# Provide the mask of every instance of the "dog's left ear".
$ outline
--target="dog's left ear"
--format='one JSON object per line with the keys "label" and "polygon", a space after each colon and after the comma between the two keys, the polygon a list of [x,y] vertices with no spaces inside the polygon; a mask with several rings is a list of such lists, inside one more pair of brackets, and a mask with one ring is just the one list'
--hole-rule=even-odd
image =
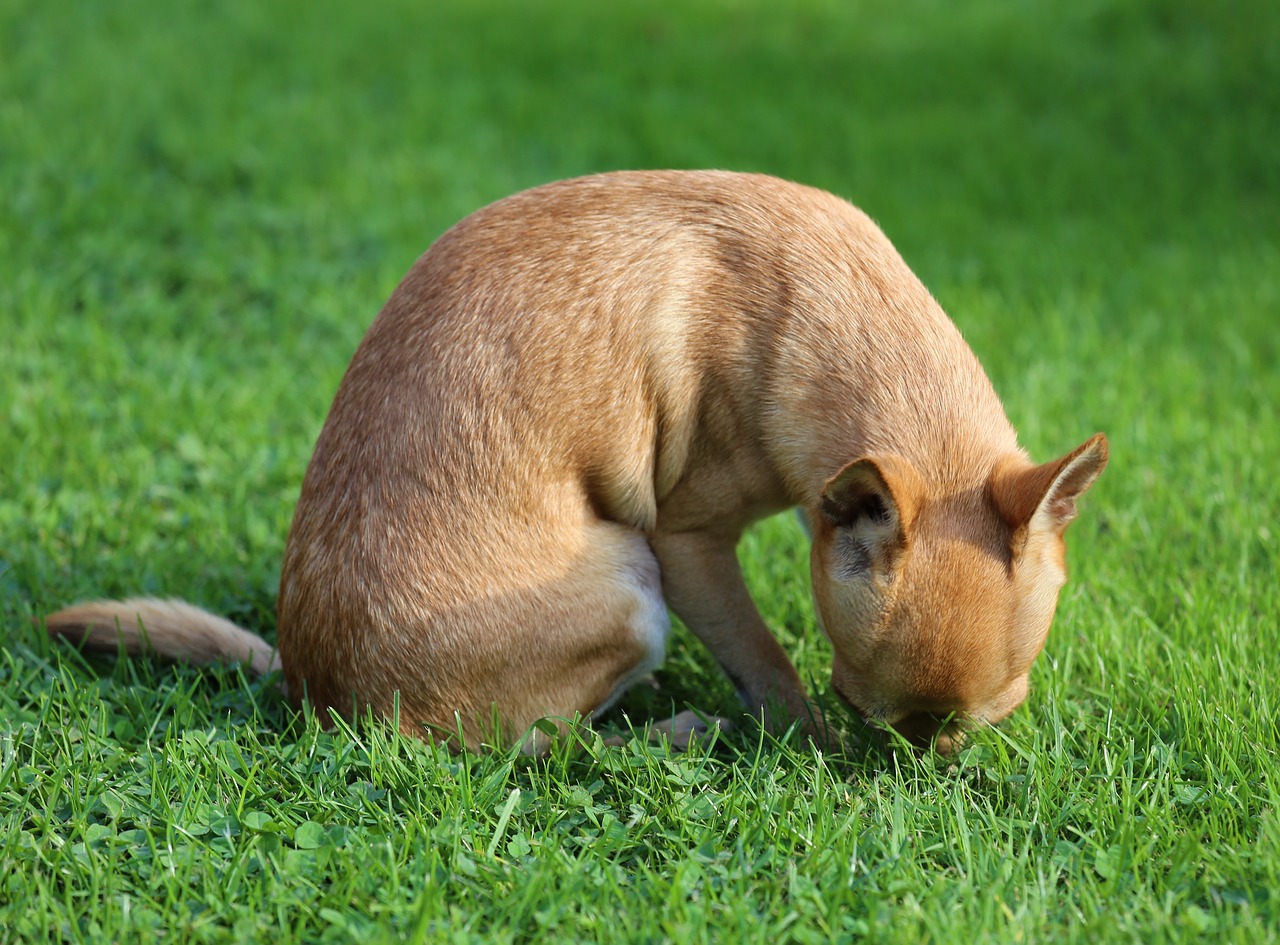
{"label": "dog's left ear", "polygon": [[992,501],[1006,523],[1015,531],[1025,527],[1033,531],[1049,531],[1061,535],[1077,514],[1076,501],[1096,480],[1106,466],[1109,456],[1108,442],[1104,434],[1099,433],[1062,458],[1038,466],[1009,462],[998,465],[992,475],[989,486]]}

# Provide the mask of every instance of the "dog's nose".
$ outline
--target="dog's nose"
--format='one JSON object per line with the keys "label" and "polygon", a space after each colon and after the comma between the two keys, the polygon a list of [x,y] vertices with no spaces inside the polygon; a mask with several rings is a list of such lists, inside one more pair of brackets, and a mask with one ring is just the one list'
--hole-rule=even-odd
{"label": "dog's nose", "polygon": [[919,749],[926,749],[932,746],[939,754],[948,755],[959,746],[962,740],[962,733],[953,715],[939,715],[930,712],[918,711],[913,712],[893,723],[892,727],[915,747]]}

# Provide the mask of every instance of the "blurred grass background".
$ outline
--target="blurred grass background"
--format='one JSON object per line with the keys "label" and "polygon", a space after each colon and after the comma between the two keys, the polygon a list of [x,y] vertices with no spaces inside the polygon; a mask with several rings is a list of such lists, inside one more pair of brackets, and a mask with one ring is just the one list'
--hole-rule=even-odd
{"label": "blurred grass background", "polygon": [[[550,179],[626,167],[717,167],[768,172],[830,189],[869,210],[953,316],[985,364],[1033,455],[1056,456],[1100,428],[1112,436],[1113,461],[1070,533],[1072,576],[1027,709],[967,753],[996,787],[974,799],[969,781],[882,770],[884,759],[851,763],[841,806],[812,792],[826,770],[780,749],[747,771],[726,762],[708,788],[729,809],[747,808],[761,770],[790,770],[817,833],[788,869],[823,878],[825,895],[805,897],[781,867],[749,882],[746,867],[770,842],[741,823],[743,859],[722,863],[726,893],[701,910],[682,900],[689,936],[707,934],[724,910],[753,916],[778,939],[827,941],[877,928],[884,940],[1169,940],[1212,933],[1242,941],[1274,940],[1280,833],[1275,814],[1280,430],[1280,5],[1152,0],[1052,4],[710,0],[682,3],[478,2],[37,2],[7,0],[0,9],[0,612],[5,627],[0,786],[9,808],[8,903],[38,903],[23,927],[74,940],[104,908],[107,934],[137,933],[119,902],[145,888],[117,859],[81,869],[57,839],[121,819],[94,803],[104,785],[129,793],[128,765],[205,730],[281,771],[298,743],[268,691],[225,675],[149,665],[89,669],[47,647],[27,619],[73,599],[141,592],[182,595],[271,634],[280,555],[304,467],[333,391],[361,334],[404,271],[445,227],[485,202]],[[802,541],[789,520],[770,520],[749,536],[742,557],[759,602],[821,693],[830,659],[812,624]],[[544,894],[518,877],[568,889],[627,860],[615,851],[537,870],[515,854],[465,881],[477,901],[452,917],[459,929],[481,930],[500,890],[522,889],[532,911]],[[690,699],[712,712],[732,709],[731,692],[702,650],[680,635],[659,690],[628,701],[638,715]],[[601,774],[592,759],[567,760],[544,782],[517,763],[482,758],[466,763],[504,790],[547,798],[522,827],[533,844],[560,801]],[[310,899],[289,935],[314,939],[323,907],[378,926],[353,840],[346,879]],[[174,928],[214,940],[273,895],[248,879],[246,901],[206,904],[215,922],[182,926],[178,902],[208,894],[183,886],[154,908]],[[100,702],[110,724],[95,749],[102,782],[66,793],[78,755],[58,735],[88,729]],[[651,847],[638,834],[621,846],[657,879],[690,870],[702,854]],[[198,767],[164,791],[249,792],[233,769]],[[415,899],[384,901],[386,921],[408,936]],[[947,866],[921,851],[964,841],[970,859]],[[634,919],[636,938],[674,936],[659,914]],[[996,840],[967,832],[962,812],[979,803]],[[454,811],[456,791],[415,786],[426,805]],[[893,824],[884,838],[835,817],[855,804],[867,824]],[[377,829],[414,836],[412,813],[398,808]],[[531,915],[511,906],[509,938],[529,934]],[[497,811],[481,803],[457,812],[491,828]],[[564,936],[591,937],[590,915],[576,913]],[[424,833],[402,850],[404,870],[431,843]],[[1119,770],[1110,796],[1086,777]],[[181,834],[184,815],[166,811],[155,819]],[[621,811],[639,788],[611,786]],[[254,851],[247,832],[226,857]],[[892,901],[892,932],[875,918]]]}

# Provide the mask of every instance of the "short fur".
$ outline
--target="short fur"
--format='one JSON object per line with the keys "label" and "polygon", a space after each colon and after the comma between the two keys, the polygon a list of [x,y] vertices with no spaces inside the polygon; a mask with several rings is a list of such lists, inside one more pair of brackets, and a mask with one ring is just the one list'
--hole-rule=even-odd
{"label": "short fur", "polygon": [[[833,688],[861,713],[917,740],[948,749],[959,725],[999,721],[1024,700],[1029,666],[1042,648],[1065,574],[1062,532],[1108,458],[1102,434],[1057,461],[1036,467],[1021,450],[992,386],[955,327],[871,219],[833,195],[769,177],[719,172],[626,172],[559,182],[515,195],[476,212],[445,233],[411,269],[368,331],[341,385],[307,472],[287,545],[278,602],[280,655],[290,697],[347,714],[369,707],[414,734],[463,732],[465,744],[518,739],[536,719],[595,716],[662,660],[670,606],[709,648],[753,711],[815,731],[821,727],[795,670],[747,596],[734,547],[748,523],[786,507],[801,506],[812,530],[812,591],[834,653]],[[269,647],[250,634],[186,605],[131,601],[82,605],[49,616],[48,631],[114,649],[120,636],[135,649],[141,624],[153,648],[173,658],[250,658],[257,671],[271,667]]]}

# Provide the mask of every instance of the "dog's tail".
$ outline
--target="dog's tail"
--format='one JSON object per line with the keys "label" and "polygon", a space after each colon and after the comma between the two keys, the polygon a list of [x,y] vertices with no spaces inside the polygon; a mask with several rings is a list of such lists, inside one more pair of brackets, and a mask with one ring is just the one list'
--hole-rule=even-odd
{"label": "dog's tail", "polygon": [[130,654],[152,654],[184,663],[202,664],[242,662],[258,676],[280,668],[280,661],[274,649],[260,637],[220,617],[181,601],[150,598],[132,598],[124,601],[98,601],[82,603],[56,612],[46,618],[45,625],[50,637],[64,638],[93,652],[116,652],[121,649]]}

